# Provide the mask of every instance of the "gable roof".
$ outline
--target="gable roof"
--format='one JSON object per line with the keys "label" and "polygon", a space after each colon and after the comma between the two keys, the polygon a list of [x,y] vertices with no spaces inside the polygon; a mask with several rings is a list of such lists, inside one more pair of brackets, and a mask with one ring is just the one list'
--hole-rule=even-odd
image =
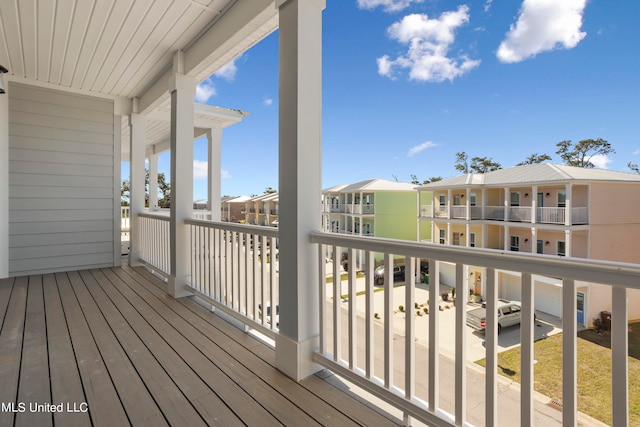
{"label": "gable roof", "polygon": [[335,192],[344,193],[351,193],[364,191],[369,192],[400,191],[415,191],[417,187],[413,184],[401,182],[397,182],[378,178],[376,179],[365,180],[351,184],[345,184],[333,187],[323,190],[323,193]]}
{"label": "gable roof", "polygon": [[517,185],[536,185],[548,183],[589,182],[631,182],[640,183],[640,175],[601,169],[576,167],[556,164],[544,163],[540,164],[515,166],[482,174],[468,174],[442,180],[419,187],[423,190],[468,186],[494,186]]}

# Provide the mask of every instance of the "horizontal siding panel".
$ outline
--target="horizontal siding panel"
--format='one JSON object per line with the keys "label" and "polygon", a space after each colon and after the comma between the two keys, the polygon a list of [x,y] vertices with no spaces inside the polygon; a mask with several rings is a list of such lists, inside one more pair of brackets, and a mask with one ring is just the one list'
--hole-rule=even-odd
{"label": "horizontal siding panel", "polygon": [[10,171],[9,179],[10,185],[19,186],[36,186],[40,185],[48,187],[89,187],[108,188],[113,189],[113,179],[109,177],[79,176],[59,175],[46,175],[19,173],[14,173]]}
{"label": "horizontal siding panel", "polygon": [[71,164],[78,164],[102,166],[113,166],[113,157],[86,154],[68,153],[60,153],[48,151],[44,151],[24,150],[16,148],[9,148],[9,156],[15,161],[26,161],[44,163]]}
{"label": "horizontal siding panel", "polygon": [[85,154],[102,155],[108,156],[113,154],[113,150],[112,146],[104,144],[95,144],[84,142],[71,142],[49,139],[18,136],[13,136],[11,139],[10,148],[16,148],[42,151],[69,152]]}
{"label": "horizontal siding panel", "polygon": [[10,130],[10,137],[27,137],[60,141],[80,142],[109,145],[113,144],[113,135],[107,134],[98,134],[82,130],[70,129],[62,129],[30,126],[25,124],[13,123]]}
{"label": "horizontal siding panel", "polygon": [[41,102],[18,99],[12,100],[12,111],[17,112],[42,115],[47,117],[60,118],[64,119],[69,118],[86,121],[113,125],[113,112],[103,112],[80,108],[77,106],[66,106],[46,104]]}
{"label": "horizontal siding panel", "polygon": [[11,200],[10,206],[10,210],[35,210],[44,209],[48,211],[53,210],[61,210],[80,209],[89,210],[112,209],[113,201],[111,198],[93,199],[66,199],[52,198],[28,199],[16,198]]}
{"label": "horizontal siding panel", "polygon": [[109,198],[113,199],[114,188],[80,188],[58,187],[28,186],[12,186],[10,190],[9,198],[58,198]]}
{"label": "horizontal siding panel", "polygon": [[97,231],[106,231],[114,229],[114,221],[99,220],[95,221],[71,221],[63,222],[17,223],[12,223],[10,229],[10,235],[33,234],[40,234],[74,232]]}
{"label": "horizontal siding panel", "polygon": [[113,123],[109,124],[94,122],[85,122],[81,120],[69,118],[62,118],[54,117],[31,113],[11,111],[9,117],[10,123],[14,123],[31,124],[36,123],[40,126],[51,128],[64,129],[82,129],[91,133],[104,134],[113,135]]}
{"label": "horizontal siding panel", "polygon": [[56,257],[73,256],[91,254],[109,254],[113,255],[113,244],[110,242],[102,242],[100,243],[75,244],[57,245],[53,248],[48,246],[24,247],[20,248],[12,248],[10,256],[10,261],[29,259],[35,260],[39,258],[47,258],[53,255]]}
{"label": "horizontal siding panel", "polygon": [[[110,230],[106,231],[93,231],[77,232],[57,233],[30,235],[13,235],[9,237],[9,247],[14,248],[33,246],[50,246],[71,244],[86,243],[106,242],[113,239],[113,232]],[[55,251],[55,249],[50,250]]]}
{"label": "horizontal siding panel", "polygon": [[69,93],[21,84],[12,82],[11,89],[11,99],[34,101],[49,105],[53,108],[60,106],[66,106],[101,112],[112,113],[114,109],[112,100],[98,98],[76,94]]}
{"label": "horizontal siding panel", "polygon": [[39,163],[24,161],[9,161],[9,171],[23,173],[36,173],[48,175],[70,175],[93,176],[109,177],[113,176],[113,166],[102,166],[78,164]]}
{"label": "horizontal siding panel", "polygon": [[106,210],[58,210],[50,211],[43,209],[38,210],[10,210],[9,215],[9,220],[14,223],[29,222],[58,222],[63,221],[86,220],[86,218],[91,218],[95,220],[113,220],[113,212]]}
{"label": "horizontal siding panel", "polygon": [[71,257],[52,257],[39,259],[36,264],[33,260],[17,260],[8,262],[10,270],[14,276],[24,275],[28,272],[34,272],[34,274],[52,272],[101,267],[113,266],[114,262],[113,257],[113,251],[109,254],[92,254],[78,255]]}

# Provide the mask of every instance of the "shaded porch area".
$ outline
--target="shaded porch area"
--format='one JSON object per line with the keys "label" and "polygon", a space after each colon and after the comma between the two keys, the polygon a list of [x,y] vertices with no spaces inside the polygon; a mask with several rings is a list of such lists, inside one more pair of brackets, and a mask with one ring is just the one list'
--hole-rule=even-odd
{"label": "shaded porch area", "polygon": [[190,297],[175,299],[162,290],[164,283],[144,269],[125,266],[50,274],[0,279],[0,425],[189,425],[259,426],[268,425],[396,425],[401,422],[366,404],[325,370],[297,383],[275,369],[275,353],[273,349],[214,314]]}

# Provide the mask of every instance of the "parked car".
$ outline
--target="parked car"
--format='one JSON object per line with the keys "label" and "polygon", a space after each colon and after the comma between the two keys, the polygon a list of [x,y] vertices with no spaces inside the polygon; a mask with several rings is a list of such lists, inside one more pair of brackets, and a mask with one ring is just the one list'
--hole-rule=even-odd
{"label": "parked car", "polygon": [[[374,284],[379,286],[383,286],[385,279],[384,280],[385,270],[384,265],[381,265],[374,270]],[[393,272],[394,282],[400,280],[405,280],[405,264],[395,264],[393,267]],[[420,278],[422,279],[424,275],[427,275],[429,271],[429,265],[428,261],[421,261],[420,268]]]}
{"label": "parked car", "polygon": [[[497,306],[498,333],[500,333],[503,327],[507,327],[521,324],[521,307],[519,302],[510,301],[499,298]],[[481,308],[468,311],[466,321],[467,325],[478,331],[484,332],[486,328],[486,305]]]}

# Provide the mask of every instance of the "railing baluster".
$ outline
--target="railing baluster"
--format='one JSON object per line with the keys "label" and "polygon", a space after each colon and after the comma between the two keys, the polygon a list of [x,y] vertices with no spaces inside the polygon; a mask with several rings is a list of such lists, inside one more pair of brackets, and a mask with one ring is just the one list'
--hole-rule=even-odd
{"label": "railing baluster", "polygon": [[628,312],[627,291],[624,287],[612,286],[612,331],[611,337],[612,359],[612,427],[621,427],[629,425],[629,399],[628,338]]}
{"label": "railing baluster", "polygon": [[278,290],[276,284],[276,270],[275,266],[276,252],[276,238],[270,238],[269,261],[270,281],[269,279],[270,295],[269,295],[271,310],[271,329],[275,329],[278,327],[276,317],[279,309],[278,304],[279,299],[277,295]]}
{"label": "railing baluster", "polygon": [[562,345],[562,371],[563,390],[562,394],[563,412],[563,426],[576,426],[577,398],[577,326],[576,315],[577,305],[575,280],[565,278],[563,281],[563,308],[562,313],[563,317],[562,324],[563,328]]}
{"label": "railing baluster", "polygon": [[349,339],[349,369],[354,370],[357,362],[356,353],[357,344],[356,293],[356,279],[355,256],[355,250],[351,247],[348,252],[348,317]]}
{"label": "railing baluster", "polygon": [[[413,400],[415,391],[415,322],[414,318],[415,306],[415,279],[416,277],[415,258],[405,257],[405,304],[406,308],[405,327],[405,398],[410,401]],[[408,426],[411,425],[411,419],[405,411],[404,421],[404,425]]]}
{"label": "railing baluster", "polygon": [[374,285],[373,281],[374,267],[374,253],[367,251],[365,253],[366,273],[365,277],[366,289],[366,311],[365,315],[366,331],[365,349],[366,355],[366,378],[371,379],[374,374],[374,291]]}
{"label": "railing baluster", "polygon": [[486,363],[486,389],[485,416],[488,426],[497,426],[497,419],[497,350],[497,331],[498,327],[497,320],[497,292],[496,273],[494,268],[487,268],[486,271],[486,316],[485,339]]}
{"label": "railing baluster", "polygon": [[333,319],[334,337],[333,344],[334,362],[339,362],[341,359],[341,315],[341,280],[339,266],[339,247],[333,246],[333,298],[334,302],[333,307]]}
{"label": "railing baluster", "polygon": [[394,283],[393,266],[393,257],[390,253],[385,253],[384,262],[384,319],[384,384],[385,388],[390,389],[393,385],[393,357],[394,353],[393,348],[393,289]]}
{"label": "railing baluster", "polygon": [[[533,426],[534,418],[533,402],[534,386],[534,329],[535,325],[534,318],[534,301],[535,301],[532,275],[528,273],[522,273],[521,281],[522,279],[521,347],[521,426],[525,427],[529,426]],[[491,363],[497,365],[497,359]],[[490,366],[488,358],[486,366]],[[496,372],[497,377],[497,369],[493,368]]]}
{"label": "railing baluster", "polygon": [[440,271],[439,263],[433,259],[429,259],[429,343],[428,347],[429,355],[428,380],[428,402],[429,410],[435,414],[438,409],[439,403],[439,340],[439,327],[440,321],[439,304],[440,286],[439,269]]}
{"label": "railing baluster", "polygon": [[[464,304],[458,306],[455,314],[456,318],[456,342],[455,346],[456,350],[455,367],[455,419],[457,425],[464,425],[466,417],[466,319],[466,311]],[[465,278],[465,266],[458,262],[455,269],[456,273],[456,289],[458,297],[463,301],[468,294],[468,282]]]}
{"label": "railing baluster", "polygon": [[319,297],[320,306],[319,311],[319,350],[321,354],[326,354],[327,350],[326,345],[326,335],[327,331],[326,324],[326,314],[325,312],[327,303],[326,280],[325,253],[324,255],[325,246],[321,244],[318,247],[318,264],[320,268],[318,269]]}

